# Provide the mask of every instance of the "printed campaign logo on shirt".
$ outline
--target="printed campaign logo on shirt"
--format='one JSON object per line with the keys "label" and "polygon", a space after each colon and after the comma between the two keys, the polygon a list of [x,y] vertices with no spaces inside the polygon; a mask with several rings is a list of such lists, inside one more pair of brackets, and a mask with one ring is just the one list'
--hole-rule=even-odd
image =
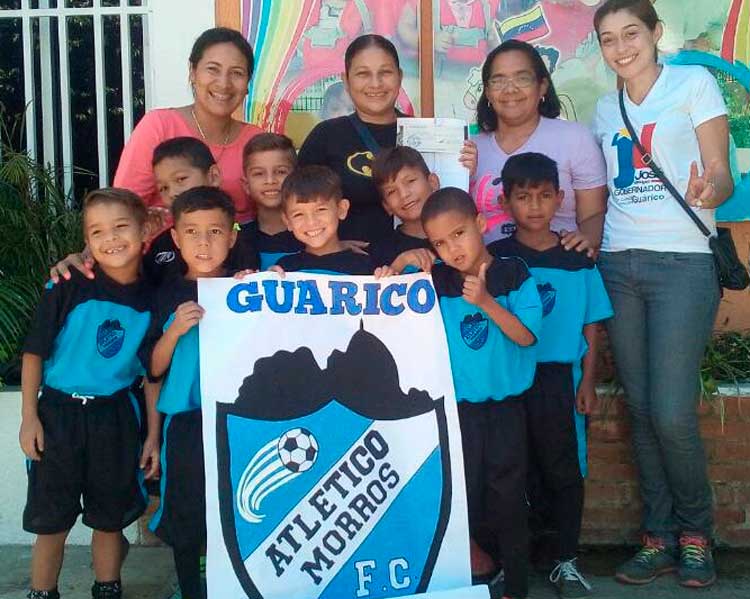
{"label": "printed campaign logo on shirt", "polygon": [[[614,135],[611,145],[616,148],[617,156],[617,175],[613,181],[615,187],[613,194],[620,205],[662,201],[665,197],[665,188],[659,179],[644,161],[643,157],[631,138],[627,129],[623,128]],[[642,128],[638,135],[643,146],[648,153],[652,154],[652,144],[656,123],[649,123]]]}
{"label": "printed campaign logo on shirt", "polygon": [[113,320],[107,319],[98,326],[96,339],[97,343],[97,350],[100,355],[105,358],[112,358],[119,352],[124,343],[125,331],[122,327],[119,320]]}

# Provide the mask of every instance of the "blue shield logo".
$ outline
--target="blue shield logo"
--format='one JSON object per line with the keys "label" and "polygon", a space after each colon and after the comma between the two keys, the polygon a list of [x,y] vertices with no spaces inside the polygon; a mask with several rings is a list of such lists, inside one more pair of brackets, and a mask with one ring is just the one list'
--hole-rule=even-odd
{"label": "blue shield logo", "polygon": [[477,350],[484,346],[488,338],[489,324],[487,320],[480,312],[471,315],[467,315],[460,324],[460,330],[462,338],[468,347],[474,350]]}
{"label": "blue shield logo", "polygon": [[543,310],[543,317],[545,317],[551,313],[556,303],[556,291],[550,282],[537,285],[537,289],[541,299]]}
{"label": "blue shield logo", "polygon": [[364,574],[371,598],[390,597],[424,592],[428,586],[450,514],[451,484],[447,428],[442,398],[434,400],[426,392],[412,389],[406,394],[401,390],[395,360],[380,339],[361,329],[352,338],[345,352],[336,350],[329,356],[326,367],[321,369],[307,346],[292,352],[282,351],[257,361],[232,404],[217,404],[218,475],[222,532],[236,573],[247,596],[259,599],[313,597],[336,599],[354,597]]}
{"label": "blue shield logo", "polygon": [[120,350],[124,342],[125,331],[118,320],[113,320],[107,319],[98,326],[96,338],[97,346],[97,350],[100,355],[105,358],[113,358]]}

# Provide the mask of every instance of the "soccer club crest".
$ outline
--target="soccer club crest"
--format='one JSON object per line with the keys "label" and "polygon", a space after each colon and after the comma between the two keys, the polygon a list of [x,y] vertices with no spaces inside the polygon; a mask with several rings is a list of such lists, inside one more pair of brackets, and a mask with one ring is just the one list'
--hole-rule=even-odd
{"label": "soccer club crest", "polygon": [[118,320],[113,320],[107,319],[98,326],[96,336],[97,350],[100,355],[105,358],[113,358],[120,350],[124,342],[125,332]]}
{"label": "soccer club crest", "polygon": [[552,311],[556,302],[556,289],[548,282],[546,283],[537,285],[537,289],[541,299],[543,310],[543,317],[548,316]]}
{"label": "soccer club crest", "polygon": [[235,571],[247,596],[256,599],[353,599],[365,592],[374,599],[426,592],[450,516],[451,480],[447,425],[442,398],[435,400],[422,390],[401,391],[396,362],[386,346],[375,336],[361,329],[354,334],[345,352],[334,350],[322,369],[308,347],[302,347],[293,352],[281,351],[255,362],[252,374],[245,378],[234,403],[217,403],[217,434],[219,493],[222,533]]}

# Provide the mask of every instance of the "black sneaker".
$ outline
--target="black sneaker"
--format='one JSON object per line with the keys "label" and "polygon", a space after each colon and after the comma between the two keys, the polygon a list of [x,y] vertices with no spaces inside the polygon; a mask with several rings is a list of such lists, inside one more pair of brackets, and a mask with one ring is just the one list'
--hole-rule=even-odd
{"label": "black sneaker", "polygon": [[683,587],[700,588],[712,585],[717,578],[710,542],[705,536],[698,534],[691,534],[685,533],[679,538],[680,550],[680,561],[678,571],[679,582]]}
{"label": "black sneaker", "polygon": [[60,595],[56,587],[55,589],[51,590],[43,591],[31,589],[27,595],[27,599],[60,599]]}
{"label": "black sneaker", "polygon": [[118,579],[117,581],[101,582],[95,581],[91,589],[92,599],[122,599],[122,590],[121,583]]}
{"label": "black sneaker", "polygon": [[550,582],[555,586],[558,596],[563,599],[583,599],[590,595],[592,588],[578,569],[576,564],[577,558],[569,560],[557,561],[556,564],[549,577]]}
{"label": "black sneaker", "polygon": [[635,556],[616,569],[615,579],[620,582],[630,584],[646,584],[651,582],[661,575],[675,571],[677,567],[676,548],[667,546],[664,540],[656,536],[644,535],[644,545]]}

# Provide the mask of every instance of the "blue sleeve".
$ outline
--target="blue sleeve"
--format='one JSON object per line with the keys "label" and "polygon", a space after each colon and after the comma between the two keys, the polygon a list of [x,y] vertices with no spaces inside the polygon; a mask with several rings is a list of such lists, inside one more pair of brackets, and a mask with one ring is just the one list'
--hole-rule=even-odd
{"label": "blue sleeve", "polygon": [[518,289],[510,292],[508,295],[508,308],[511,313],[515,315],[530,332],[538,339],[541,331],[543,314],[541,301],[535,280],[530,274]]}
{"label": "blue sleeve", "polygon": [[599,271],[596,266],[587,270],[585,278],[587,293],[586,310],[585,314],[584,325],[590,324],[611,318],[614,314],[612,306]]}

